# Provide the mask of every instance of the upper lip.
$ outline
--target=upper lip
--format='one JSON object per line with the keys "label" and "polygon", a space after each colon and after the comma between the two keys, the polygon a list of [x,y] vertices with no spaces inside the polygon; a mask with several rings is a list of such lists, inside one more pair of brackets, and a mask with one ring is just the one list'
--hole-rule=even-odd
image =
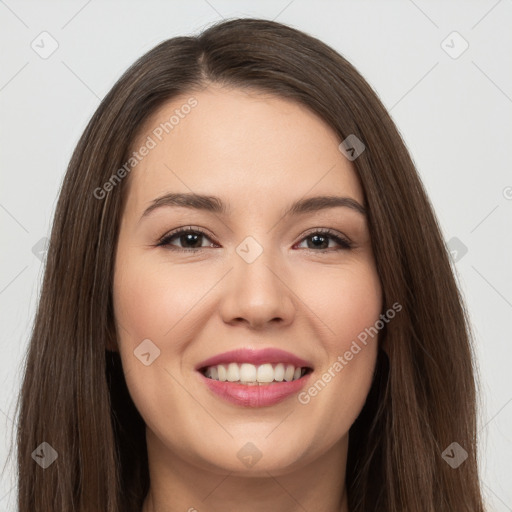
{"label": "upper lip", "polygon": [[195,369],[199,370],[206,367],[234,362],[239,363],[248,363],[256,365],[267,363],[285,363],[294,365],[296,367],[305,367],[312,368],[312,364],[309,362],[289,352],[280,349],[272,348],[259,349],[259,350],[247,348],[240,348],[213,356],[203,361],[196,365]]}

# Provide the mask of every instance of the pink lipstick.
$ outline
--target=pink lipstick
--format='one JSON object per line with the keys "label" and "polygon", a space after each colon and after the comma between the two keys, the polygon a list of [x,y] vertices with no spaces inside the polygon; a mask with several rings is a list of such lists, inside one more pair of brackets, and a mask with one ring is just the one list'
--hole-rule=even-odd
{"label": "pink lipstick", "polygon": [[216,355],[199,363],[195,368],[200,378],[211,392],[233,404],[246,407],[262,407],[274,405],[297,393],[305,386],[313,370],[313,366],[310,362],[291,353],[279,349],[267,348],[262,350],[246,349],[240,349]]}

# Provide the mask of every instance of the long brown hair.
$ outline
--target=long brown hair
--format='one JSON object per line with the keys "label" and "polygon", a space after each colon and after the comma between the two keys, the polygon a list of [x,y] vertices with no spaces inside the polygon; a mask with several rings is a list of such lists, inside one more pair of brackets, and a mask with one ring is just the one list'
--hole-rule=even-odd
{"label": "long brown hair", "polygon": [[[162,105],[178,95],[200,90],[213,83],[272,93],[304,105],[325,121],[342,140],[354,134],[367,148],[353,163],[364,191],[373,249],[383,291],[384,311],[397,301],[404,309],[380,332],[378,364],[365,406],[350,430],[346,480],[350,512],[475,512],[484,511],[478,474],[476,437],[477,377],[468,318],[455,280],[440,229],[416,169],[394,123],[370,86],[347,60],[321,41],[280,23],[256,19],[233,19],[211,26],[196,37],[176,37],[163,42],[137,60],[110,90],[89,122],[73,154],[62,185],[53,224],[41,294],[31,337],[19,404],[18,446],[19,511],[140,512],[149,484],[144,424],[128,394],[118,353],[111,349],[116,339],[112,303],[112,280],[116,242],[128,176],[98,195],[115,172],[129,160],[132,145],[143,123]],[[45,441],[59,456],[46,470],[36,463],[32,454]],[[453,469],[442,452],[456,441],[468,458]]]}

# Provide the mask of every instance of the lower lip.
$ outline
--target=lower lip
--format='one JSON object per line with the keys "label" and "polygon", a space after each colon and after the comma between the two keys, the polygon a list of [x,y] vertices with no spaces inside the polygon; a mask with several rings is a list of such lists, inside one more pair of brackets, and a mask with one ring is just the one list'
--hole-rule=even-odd
{"label": "lower lip", "polygon": [[229,402],[239,406],[250,407],[261,407],[270,406],[278,403],[299,392],[304,386],[309,379],[311,372],[294,381],[286,382],[287,381],[265,385],[254,385],[252,386],[225,381],[219,381],[211,379],[198,372],[199,375],[212,392]]}

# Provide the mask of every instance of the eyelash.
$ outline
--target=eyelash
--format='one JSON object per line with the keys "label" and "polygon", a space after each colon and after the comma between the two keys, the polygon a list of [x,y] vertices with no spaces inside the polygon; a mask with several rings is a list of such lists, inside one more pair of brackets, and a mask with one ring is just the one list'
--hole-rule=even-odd
{"label": "eyelash", "polygon": [[[155,246],[168,248],[169,250],[181,252],[198,252],[209,247],[191,248],[186,248],[171,246],[170,241],[178,235],[191,234],[198,234],[211,239],[209,235],[199,228],[191,226],[185,228],[179,228],[163,236]],[[329,237],[341,246],[337,249],[330,248],[317,250],[315,249],[306,248],[306,250],[318,253],[322,253],[335,252],[345,250],[349,250],[353,248],[353,243],[341,236],[336,232],[330,229],[320,228],[311,232],[300,240],[300,242],[315,235],[321,235]]]}

